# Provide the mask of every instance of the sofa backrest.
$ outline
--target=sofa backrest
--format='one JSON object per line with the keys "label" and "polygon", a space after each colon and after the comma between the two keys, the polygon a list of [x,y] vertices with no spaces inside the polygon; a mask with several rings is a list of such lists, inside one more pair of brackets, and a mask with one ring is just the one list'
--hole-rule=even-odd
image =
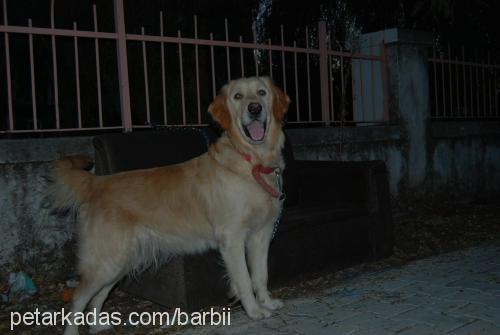
{"label": "sofa backrest", "polygon": [[[106,134],[95,136],[93,141],[95,152],[95,170],[97,175],[106,175],[124,171],[168,165],[180,163],[198,156],[206,152],[208,148],[218,137],[215,131],[209,127],[190,128],[170,127],[165,129],[122,133]],[[298,194],[294,160],[292,148],[287,137],[284,150],[286,166],[284,173],[284,190],[287,196],[286,206],[292,206],[298,202]]]}
{"label": "sofa backrest", "polygon": [[93,141],[95,152],[95,166],[96,174],[101,175],[111,174],[124,171],[168,165],[180,163],[205,153],[208,149],[208,147],[215,136],[216,135],[207,128],[172,128],[150,131],[142,131],[127,133],[120,133],[99,135],[95,137]]}

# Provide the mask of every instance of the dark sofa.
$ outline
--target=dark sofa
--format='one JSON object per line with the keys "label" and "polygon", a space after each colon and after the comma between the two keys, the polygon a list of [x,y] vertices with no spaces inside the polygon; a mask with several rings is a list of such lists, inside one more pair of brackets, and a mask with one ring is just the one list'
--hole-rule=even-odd
{"label": "dark sofa", "polygon": [[[379,259],[393,253],[393,230],[386,168],[382,161],[349,162],[317,161],[300,161],[294,159],[291,144],[287,138],[284,151],[286,166],[284,174],[284,189],[287,197],[282,219],[270,248],[269,261],[269,273],[270,287],[275,288],[298,281],[320,271],[332,271],[365,261]],[[215,250],[204,254],[177,257],[155,271],[147,271],[136,278],[128,278],[120,285],[125,290],[166,306],[179,307],[191,311],[207,306],[226,303],[227,284],[221,259]],[[101,175],[136,169],[179,163],[204,153],[217,136],[210,128],[169,128],[160,130],[128,133],[99,135],[94,138],[96,173]]]}

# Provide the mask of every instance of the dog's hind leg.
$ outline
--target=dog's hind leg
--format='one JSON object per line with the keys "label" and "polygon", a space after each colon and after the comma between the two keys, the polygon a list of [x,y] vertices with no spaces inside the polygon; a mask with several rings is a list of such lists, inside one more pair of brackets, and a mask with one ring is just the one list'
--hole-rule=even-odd
{"label": "dog's hind leg", "polygon": [[82,314],[93,297],[96,308],[101,306],[111,289],[120,277],[121,271],[115,271],[111,274],[109,271],[96,271],[92,273],[83,273],[81,279],[80,285],[75,292],[72,305],[71,311],[70,324],[65,327],[64,335],[78,335],[78,325],[75,325],[75,313]]}
{"label": "dog's hind leg", "polygon": [[101,312],[104,302],[108,296],[110,292],[115,285],[118,280],[117,280],[103,287],[92,299],[89,304],[89,309],[91,312],[95,312],[97,319],[92,321],[95,323],[90,326],[90,333],[95,334],[101,331],[113,328],[111,324],[106,324],[100,323],[99,315]]}
{"label": "dog's hind leg", "polygon": [[251,273],[252,284],[258,301],[260,305],[270,310],[275,310],[283,306],[283,304],[280,300],[271,298],[268,288],[268,254],[270,242],[272,237],[273,225],[266,225],[258,231],[251,233],[250,234],[247,241],[247,253],[249,266]]}
{"label": "dog's hind leg", "polygon": [[261,307],[256,302],[245,258],[245,253],[244,236],[236,236],[227,232],[222,238],[220,245],[220,251],[230,277],[231,283],[236,290],[236,294],[241,300],[241,302],[248,316],[253,319],[259,319],[270,316],[271,314],[268,310]]}
{"label": "dog's hind leg", "polygon": [[71,311],[70,323],[65,326],[64,335],[78,335],[78,325],[75,324],[75,313],[82,313],[85,309],[87,305],[90,300],[95,294],[101,290],[104,284],[100,282],[90,281],[83,277],[82,278],[79,286],[75,292],[73,299]]}

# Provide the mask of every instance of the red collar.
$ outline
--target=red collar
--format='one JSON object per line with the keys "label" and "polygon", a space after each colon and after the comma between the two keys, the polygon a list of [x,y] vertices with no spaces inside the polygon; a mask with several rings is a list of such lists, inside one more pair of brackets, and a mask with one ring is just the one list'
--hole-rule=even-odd
{"label": "red collar", "polygon": [[[252,174],[254,178],[260,186],[274,198],[279,198],[281,194],[263,179],[261,174],[269,174],[275,171],[277,168],[264,167],[260,164],[255,164],[252,168]],[[252,159],[251,155],[247,154],[242,154],[246,162],[252,163]]]}

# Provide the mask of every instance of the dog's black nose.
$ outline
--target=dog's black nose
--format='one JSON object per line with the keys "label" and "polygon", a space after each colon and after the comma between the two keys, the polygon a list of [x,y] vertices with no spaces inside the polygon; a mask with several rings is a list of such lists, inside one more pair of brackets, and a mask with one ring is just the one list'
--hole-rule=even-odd
{"label": "dog's black nose", "polygon": [[248,106],[248,110],[252,118],[257,118],[260,114],[262,110],[262,105],[259,103],[250,103]]}

